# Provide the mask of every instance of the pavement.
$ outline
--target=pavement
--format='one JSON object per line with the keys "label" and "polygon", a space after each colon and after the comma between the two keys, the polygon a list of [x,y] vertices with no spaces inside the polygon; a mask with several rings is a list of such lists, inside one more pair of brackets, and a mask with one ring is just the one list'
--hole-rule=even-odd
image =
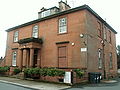
{"label": "pavement", "polygon": [[85,82],[87,83],[82,83],[71,86],[70,88],[64,89],[62,90],[120,90],[120,78],[113,78],[115,79],[107,80],[101,80],[101,82],[96,84],[92,84]]}
{"label": "pavement", "polygon": [[96,87],[101,86],[101,87],[107,85],[112,85],[118,83],[116,82],[120,82],[120,81],[117,80],[120,80],[120,79],[106,80],[102,80],[101,83],[97,84],[82,83],[71,86],[64,84],[52,83],[44,82],[29,80],[25,80],[9,77],[2,77],[4,76],[0,77],[0,82],[1,82],[14,85],[23,87],[28,88],[34,90],[68,90],[68,89],[72,90],[72,88],[76,87],[74,88],[78,87],[78,88],[82,86],[83,88],[83,86],[87,87],[85,86],[90,86],[91,88],[91,86],[95,87],[96,85]]}
{"label": "pavement", "polygon": [[2,77],[4,76],[0,77],[0,82],[6,83],[19,86],[31,89],[36,90],[59,90],[64,89],[72,87],[65,84],[51,83],[37,81],[25,80],[18,79],[9,77]]}

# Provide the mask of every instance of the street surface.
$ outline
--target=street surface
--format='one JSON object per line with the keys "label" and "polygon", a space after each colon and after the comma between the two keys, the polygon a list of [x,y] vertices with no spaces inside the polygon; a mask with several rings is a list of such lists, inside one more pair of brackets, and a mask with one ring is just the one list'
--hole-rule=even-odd
{"label": "street surface", "polygon": [[0,90],[33,90],[31,89],[30,89],[18,86],[5,83],[0,82]]}
{"label": "street surface", "polygon": [[[63,84],[55,84],[51,83],[39,82],[35,81],[23,80],[14,78],[6,77],[0,77],[0,90],[120,90],[120,78],[112,79],[114,80],[109,80],[109,81],[107,80],[103,82],[103,80],[101,83],[97,84],[92,84],[84,83],[75,85],[71,87],[72,86],[68,86]],[[28,87],[29,88],[24,88],[24,87]],[[35,89],[30,89],[33,88]]]}
{"label": "street surface", "polygon": [[120,78],[117,79],[118,82],[114,83],[107,83],[93,84],[89,84],[79,85],[81,84],[77,85],[76,85],[70,88],[66,89],[63,90],[120,90]]}

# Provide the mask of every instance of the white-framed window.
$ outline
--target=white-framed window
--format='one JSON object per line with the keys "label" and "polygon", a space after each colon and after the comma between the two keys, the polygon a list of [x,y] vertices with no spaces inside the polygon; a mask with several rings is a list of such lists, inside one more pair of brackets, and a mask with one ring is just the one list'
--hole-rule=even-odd
{"label": "white-framed window", "polygon": [[101,37],[102,35],[102,26],[100,22],[99,21],[97,26],[99,27],[97,27],[98,31],[98,36]]}
{"label": "white-framed window", "polygon": [[104,39],[107,40],[107,29],[104,25]]}
{"label": "white-framed window", "polygon": [[112,58],[112,53],[110,51],[109,56],[110,61],[109,65],[111,69],[113,66],[113,65],[112,61],[113,63]]}
{"label": "white-framed window", "polygon": [[16,64],[17,54],[15,50],[12,55],[12,66],[16,66]]}
{"label": "white-framed window", "polygon": [[46,10],[48,11],[44,11],[41,13],[41,17],[45,17],[50,15],[50,10]]}
{"label": "white-framed window", "polygon": [[67,31],[67,19],[66,18],[62,18],[60,19],[59,20],[59,33],[61,34],[62,33],[66,33]]}
{"label": "white-framed window", "polygon": [[38,38],[38,25],[37,25],[33,26],[33,28],[32,37],[37,38]]}
{"label": "white-framed window", "polygon": [[102,68],[102,49],[98,49],[98,67],[99,69]]}
{"label": "white-framed window", "polygon": [[110,44],[111,42],[111,31],[109,29],[108,33],[108,37],[109,39],[108,38]]}
{"label": "white-framed window", "polygon": [[18,42],[18,31],[15,31],[14,34],[14,42]]}

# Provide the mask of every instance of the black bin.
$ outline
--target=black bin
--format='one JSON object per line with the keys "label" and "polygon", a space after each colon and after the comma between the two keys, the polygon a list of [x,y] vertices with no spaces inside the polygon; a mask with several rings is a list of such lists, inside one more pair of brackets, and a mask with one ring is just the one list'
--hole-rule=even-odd
{"label": "black bin", "polygon": [[88,73],[88,79],[89,83],[94,83],[92,84],[100,83],[101,77],[101,73],[97,72],[92,72]]}

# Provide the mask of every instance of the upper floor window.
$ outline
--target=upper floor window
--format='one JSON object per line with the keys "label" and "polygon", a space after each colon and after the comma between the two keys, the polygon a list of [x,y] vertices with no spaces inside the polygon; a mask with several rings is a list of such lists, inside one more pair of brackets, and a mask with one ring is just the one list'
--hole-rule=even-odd
{"label": "upper floor window", "polygon": [[98,22],[98,28],[97,26],[98,32],[98,36],[100,36],[101,38],[102,34],[102,26],[100,22]]}
{"label": "upper floor window", "polygon": [[38,38],[38,25],[35,25],[33,28],[32,37],[37,38]]}
{"label": "upper floor window", "polygon": [[98,68],[102,68],[102,49],[98,49]]}
{"label": "upper floor window", "polygon": [[41,13],[41,17],[45,17],[50,15],[50,10],[46,10],[48,11],[44,11]]}
{"label": "upper floor window", "polygon": [[67,19],[66,18],[62,18],[60,19],[59,20],[59,34],[66,33],[67,31]]}
{"label": "upper floor window", "polygon": [[113,65],[112,61],[113,63],[112,58],[112,53],[109,53],[109,58],[110,62],[109,65],[111,69],[113,66]]}
{"label": "upper floor window", "polygon": [[18,40],[18,31],[15,31],[14,34],[14,42],[17,42]]}
{"label": "upper floor window", "polygon": [[14,53],[13,51],[12,60],[12,66],[16,66],[16,61],[17,55],[16,50]]}
{"label": "upper floor window", "polygon": [[111,42],[111,31],[109,31],[108,35],[109,41],[110,44]]}
{"label": "upper floor window", "polygon": [[105,25],[104,28],[104,39],[107,40],[107,31]]}

